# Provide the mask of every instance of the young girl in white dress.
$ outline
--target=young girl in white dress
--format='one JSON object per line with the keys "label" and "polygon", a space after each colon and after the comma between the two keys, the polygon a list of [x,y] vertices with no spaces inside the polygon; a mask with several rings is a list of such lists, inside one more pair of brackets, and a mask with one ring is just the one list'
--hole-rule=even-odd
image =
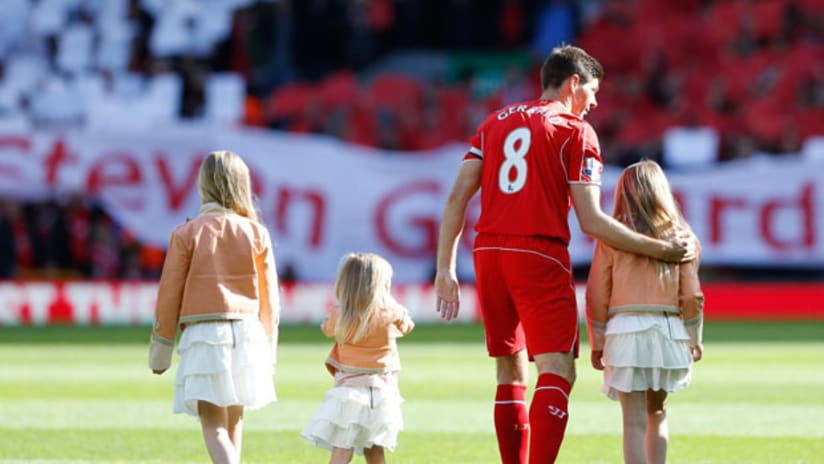
{"label": "young girl in white dress", "polygon": [[173,412],[190,414],[199,418],[206,447],[213,463],[240,463],[244,409],[260,408],[276,399],[273,378],[280,308],[274,253],[267,229],[259,220],[253,204],[249,169],[239,156],[229,150],[208,153],[200,168],[198,182],[201,204],[199,215],[173,230],[163,267],[157,296],[156,321],[151,338],[149,366],[155,374],[162,374],[170,367],[178,326],[182,332],[178,346],[180,358],[174,391]]}
{"label": "young girl in white dress", "polygon": [[[628,463],[665,463],[668,437],[665,403],[668,394],[686,387],[690,383],[692,363],[702,358],[703,297],[698,277],[699,259],[681,264],[671,264],[616,249],[598,241],[587,284],[587,321],[593,368],[604,371],[603,390],[611,399],[619,399],[622,407],[624,459]],[[613,216],[632,229],[656,238],[664,239],[689,228],[677,206],[667,180],[659,165],[652,161],[646,160],[628,166],[620,176],[616,190]],[[700,256],[700,247],[696,238],[695,244]]]}
{"label": "young girl in white dress", "polygon": [[390,264],[380,256],[369,253],[353,253],[345,255],[335,283],[335,295],[337,302],[322,325],[322,332],[336,341],[325,363],[328,370],[334,377],[334,387],[327,392],[320,407],[302,432],[302,436],[315,445],[331,451],[330,464],[350,463],[354,453],[363,455],[369,464],[385,463],[384,449],[395,450],[399,433],[403,427],[400,396],[397,377],[401,366],[396,339],[409,333],[415,327],[406,310],[390,294],[392,270]]}

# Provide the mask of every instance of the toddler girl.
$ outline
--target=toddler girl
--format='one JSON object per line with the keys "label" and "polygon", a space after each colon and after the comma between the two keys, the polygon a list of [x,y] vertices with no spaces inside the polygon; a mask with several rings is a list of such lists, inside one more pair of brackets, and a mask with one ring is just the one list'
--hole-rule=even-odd
{"label": "toddler girl", "polygon": [[390,294],[392,270],[390,264],[378,255],[367,253],[355,253],[345,256],[335,283],[335,295],[337,302],[322,326],[323,333],[336,340],[326,362],[326,367],[334,377],[334,387],[326,393],[323,402],[301,435],[315,445],[331,451],[330,464],[350,463],[354,453],[363,454],[368,464],[385,463],[384,449],[394,450],[399,432],[403,426],[400,404],[402,400],[398,389],[397,376],[401,366],[395,339],[410,332],[415,327],[406,310]]}

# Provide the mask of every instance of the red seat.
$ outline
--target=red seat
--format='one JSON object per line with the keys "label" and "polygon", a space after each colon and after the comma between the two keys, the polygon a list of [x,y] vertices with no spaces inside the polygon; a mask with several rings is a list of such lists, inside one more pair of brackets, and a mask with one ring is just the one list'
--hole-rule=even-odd
{"label": "red seat", "polygon": [[343,139],[349,142],[367,146],[378,146],[378,128],[375,110],[368,103],[360,100],[353,108],[350,116],[345,122],[346,127],[343,132]]}
{"label": "red seat", "polygon": [[368,96],[374,106],[379,109],[387,109],[391,111],[403,111],[420,110],[423,102],[423,86],[414,78],[406,75],[394,73],[386,73],[377,75],[368,87]]}
{"label": "red seat", "polygon": [[795,3],[801,10],[805,15],[817,15],[820,13],[822,5],[821,0],[795,0]]}
{"label": "red seat", "polygon": [[257,127],[264,126],[264,118],[263,105],[259,98],[249,95],[247,95],[245,99],[243,124],[249,126],[255,126]]}
{"label": "red seat", "polygon": [[717,47],[725,47],[736,37],[740,29],[740,24],[742,16],[746,14],[747,5],[743,2],[737,1],[722,1],[720,2],[715,2],[705,15],[705,21],[706,27],[703,32],[715,43]]}
{"label": "red seat", "polygon": [[793,112],[792,117],[796,125],[799,136],[803,140],[811,136],[818,135],[824,135],[824,110],[817,108],[808,108],[804,109],[800,109]]}
{"label": "red seat", "polygon": [[609,73],[618,73],[638,68],[640,64],[640,55],[638,51],[638,44],[644,43],[639,41],[633,24],[619,24],[607,18],[603,18],[594,22],[584,35],[580,39],[580,46],[586,50],[593,56],[597,58]]}
{"label": "red seat", "polygon": [[302,81],[283,85],[276,89],[270,97],[267,106],[267,115],[270,120],[275,119],[295,117],[300,115],[309,104],[317,95],[315,87]]}
{"label": "red seat", "polygon": [[467,123],[467,112],[469,111],[470,97],[469,90],[464,86],[454,86],[439,90],[437,97],[437,104],[435,121],[433,125],[436,129],[446,135],[439,134],[435,139],[442,138],[462,140],[469,138]]}
{"label": "red seat", "polygon": [[353,72],[346,70],[333,73],[325,78],[317,84],[317,92],[321,105],[327,110],[341,107],[354,105],[359,97],[359,88],[356,75]]}
{"label": "red seat", "polygon": [[724,81],[725,81],[726,96],[734,102],[743,102],[749,98],[754,90],[754,85],[758,80],[759,76],[773,60],[768,52],[763,52],[745,57],[729,57],[721,69]]}
{"label": "red seat", "polygon": [[782,128],[781,124],[777,124],[775,120],[780,119],[781,112],[781,108],[773,98],[762,98],[749,101],[746,105],[741,108],[741,119],[744,130],[748,133],[753,135],[760,141],[772,144],[779,144],[782,134]]}
{"label": "red seat", "polygon": [[754,2],[750,7],[753,15],[755,34],[757,38],[762,40],[767,39],[772,40],[778,38],[782,32],[786,2],[782,0],[763,0],[758,2]]}

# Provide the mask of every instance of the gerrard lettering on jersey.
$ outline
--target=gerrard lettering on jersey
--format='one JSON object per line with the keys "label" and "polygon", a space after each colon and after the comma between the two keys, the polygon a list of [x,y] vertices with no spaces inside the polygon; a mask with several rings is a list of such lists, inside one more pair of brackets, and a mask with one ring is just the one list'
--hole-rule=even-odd
{"label": "gerrard lettering on jersey", "polygon": [[539,114],[537,115],[547,114],[551,116],[557,114],[556,112],[552,111],[545,107],[541,106],[539,107],[521,104],[519,105],[513,105],[498,113],[497,118],[499,120],[503,120],[513,114],[522,112],[526,112],[529,114]]}

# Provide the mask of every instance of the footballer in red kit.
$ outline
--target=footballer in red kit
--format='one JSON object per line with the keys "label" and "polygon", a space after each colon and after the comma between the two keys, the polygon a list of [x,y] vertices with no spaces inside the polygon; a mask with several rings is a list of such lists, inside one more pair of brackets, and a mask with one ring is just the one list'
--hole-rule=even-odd
{"label": "footballer in red kit", "polygon": [[[542,95],[535,101],[508,106],[489,115],[478,128],[449,193],[440,223],[435,284],[437,296],[436,308],[447,321],[458,316],[460,295],[456,272],[457,241],[461,235],[468,202],[481,189],[481,210],[473,252],[477,292],[489,355],[495,359],[497,383],[494,419],[501,460],[505,464],[544,464],[556,461],[568,420],[568,399],[574,381],[579,329],[574,281],[568,252],[570,207],[574,207],[582,231],[615,247],[672,262],[693,259],[690,237],[679,237],[670,242],[653,239],[629,229],[600,210],[600,182],[602,162],[596,133],[583,117],[597,106],[596,94],[604,73],[600,64],[584,50],[570,45],[555,48],[541,67]],[[534,360],[538,377],[528,410],[525,399],[529,360]]]}
{"label": "footballer in red kit", "polygon": [[[571,201],[568,183],[600,183],[601,163],[597,138],[590,125],[556,101],[539,100],[512,105],[490,115],[470,141],[471,147],[465,159],[481,159],[481,216],[476,227],[478,233],[474,249],[477,288],[487,336],[488,350],[491,356],[510,355],[526,347],[529,355],[554,351],[577,351],[578,342],[577,317],[573,278],[567,248],[570,237],[568,219]],[[508,289],[514,285],[522,290],[516,293]]]}

